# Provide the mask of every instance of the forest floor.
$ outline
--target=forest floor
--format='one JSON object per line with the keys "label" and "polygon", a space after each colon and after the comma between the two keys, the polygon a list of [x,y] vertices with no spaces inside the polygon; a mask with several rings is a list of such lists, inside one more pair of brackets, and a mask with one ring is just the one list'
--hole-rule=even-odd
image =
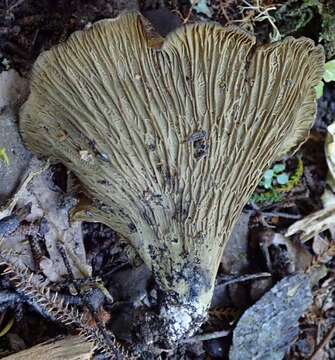
{"label": "forest floor", "polygon": [[[292,337],[286,351],[285,360],[303,359],[324,360],[335,359],[335,298],[335,212],[329,212],[311,225],[309,216],[325,208],[325,189],[333,193],[326,177],[329,171],[325,146],[329,126],[335,121],[335,82],[327,82],[318,101],[317,117],[307,140],[296,154],[282,158],[268,170],[242,214],[223,257],[217,279],[217,284],[208,319],[202,328],[203,333],[215,335],[184,346],[173,353],[163,353],[161,358],[178,359],[228,359],[234,329],[242,315],[279,281],[299,271],[316,274],[312,283],[312,303],[299,319],[299,332]],[[22,78],[28,78],[35,60],[41,52],[67,39],[74,31],[86,28],[97,20],[117,16],[121,10],[130,8],[141,11],[153,24],[162,35],[183,24],[199,21],[217,21],[223,25],[235,24],[256,35],[259,42],[265,43],[282,36],[306,36],[325,46],[327,62],[335,58],[335,36],[330,35],[333,28],[335,35],[335,6],[329,1],[307,0],[218,0],[190,2],[186,0],[157,1],[71,0],[2,0],[0,4],[0,74],[16,70],[15,84]],[[91,277],[100,277],[114,300],[113,305],[107,305],[109,325],[118,339],[126,344],[132,341],[132,327],[135,303],[148,302],[155,297],[156,287],[150,273],[130,247],[112,230],[101,224],[83,223],[84,258],[91,269]],[[73,333],[53,319],[45,316],[23,296],[17,295],[4,275],[0,282],[0,357],[8,356],[60,335]],[[32,224],[26,211],[17,213],[13,213],[0,220],[0,237],[8,234],[8,226],[12,226],[25,242],[33,248]],[[1,152],[8,144],[4,139],[10,133],[0,132],[0,176],[6,172],[13,162],[6,164],[8,153],[18,151],[21,161],[16,170],[21,175],[31,156],[9,143],[6,156]],[[52,191],[64,192],[71,177],[63,166],[52,164],[50,172]],[[13,197],[20,179],[16,178],[10,185],[0,181],[0,211],[9,195]],[[60,280],[56,275],[54,288],[63,295],[75,295],[65,285],[67,278]],[[44,257],[47,252],[43,243],[43,224],[38,224],[39,246]],[[293,224],[304,220],[308,221],[287,235]],[[1,97],[6,92],[3,88],[0,92],[0,114],[3,115]],[[0,87],[8,86],[10,80],[1,80]],[[281,335],[274,332],[273,337]],[[53,276],[49,268],[49,277]]]}

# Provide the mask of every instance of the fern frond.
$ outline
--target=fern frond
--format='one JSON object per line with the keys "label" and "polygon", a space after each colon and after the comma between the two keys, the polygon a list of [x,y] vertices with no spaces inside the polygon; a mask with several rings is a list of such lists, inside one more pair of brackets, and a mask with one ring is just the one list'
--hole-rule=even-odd
{"label": "fern frond", "polygon": [[27,296],[45,310],[51,317],[67,326],[74,326],[80,330],[80,335],[93,344],[95,349],[105,354],[110,359],[122,360],[134,358],[129,355],[116,340],[114,334],[104,328],[98,326],[94,327],[87,324],[83,313],[69,304],[65,304],[64,299],[60,297],[58,293],[52,293],[49,287],[41,277],[35,274],[28,268],[20,265],[11,259],[9,252],[0,252],[0,265],[6,266],[3,274],[8,276],[10,280],[18,290]]}

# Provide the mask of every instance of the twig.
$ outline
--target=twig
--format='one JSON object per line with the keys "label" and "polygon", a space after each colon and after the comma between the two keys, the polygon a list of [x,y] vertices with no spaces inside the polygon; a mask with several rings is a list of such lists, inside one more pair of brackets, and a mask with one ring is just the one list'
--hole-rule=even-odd
{"label": "twig", "polygon": [[114,359],[119,360],[132,358],[116,341],[114,334],[102,327],[97,322],[96,328],[90,325],[85,319],[83,314],[73,307],[69,306],[69,304],[65,304],[64,299],[60,300],[58,293],[52,294],[47,284],[42,282],[42,278],[32,272],[29,268],[20,266],[7,257],[6,253],[0,252],[0,265],[7,265],[3,274],[8,275],[10,280],[21,293],[27,296],[31,299],[47,312],[51,316],[56,320],[68,326],[73,325],[79,329],[81,334],[87,341],[91,342],[95,345],[95,349],[100,351],[107,355],[109,359]]}
{"label": "twig", "polygon": [[[71,282],[74,286],[77,292],[82,298],[85,305],[88,309],[90,313],[96,324],[97,328],[96,334],[97,334],[101,337],[100,342],[105,343],[112,349],[115,347],[115,336],[108,331],[105,326],[100,320],[98,316],[96,311],[92,305],[86,298],[83,294],[82,290],[79,285],[79,284],[75,282],[75,278],[69,261],[63,245],[58,240],[57,244],[57,248],[60,253],[69,276]],[[118,359],[118,353],[117,348],[113,355]]]}
{"label": "twig", "polygon": [[238,276],[232,275],[224,276],[223,281],[224,282],[218,285],[220,286],[225,286],[236,283],[241,282],[247,281],[259,278],[265,278],[273,276],[271,274],[271,273],[264,272],[262,273],[250,274],[240,275],[242,276],[236,275]]}
{"label": "twig", "polygon": [[44,165],[40,166],[37,170],[33,170],[28,172],[24,179],[19,186],[18,189],[15,194],[5,205],[1,206],[0,207],[0,218],[3,218],[10,215],[15,207],[18,200],[21,199],[22,194],[26,189],[27,187],[34,178],[40,175],[49,168],[50,164],[50,160],[47,160]]}
{"label": "twig", "polygon": [[185,19],[183,20],[183,24],[187,24],[192,13],[194,6],[197,5],[198,1],[199,0],[191,0],[191,6]]}
{"label": "twig", "polygon": [[328,332],[324,338],[318,346],[312,355],[309,359],[310,360],[315,360],[317,359],[320,352],[330,341],[335,334],[335,323],[330,330]]}
{"label": "twig", "polygon": [[19,0],[17,1],[8,8],[8,11],[11,11],[15,8],[22,4],[25,0]]}
{"label": "twig", "polygon": [[218,331],[206,334],[204,334],[198,335],[188,339],[183,340],[183,343],[187,343],[190,344],[213,339],[224,337],[230,334],[230,330],[221,330],[223,331]]}
{"label": "twig", "polygon": [[254,204],[252,205],[254,208],[247,211],[244,212],[251,215],[259,213],[261,216],[266,217],[278,217],[292,219],[301,219],[302,217],[301,215],[295,214],[291,214],[284,212],[267,212],[263,211],[258,207]]}
{"label": "twig", "polygon": [[283,212],[261,212],[261,214],[265,217],[278,217],[292,219],[301,219],[302,216],[297,214],[290,214]]}
{"label": "twig", "polygon": [[191,4],[191,5],[185,18],[184,17],[179,10],[172,10],[172,13],[176,13],[181,19],[183,24],[184,25],[188,23],[192,13],[194,6],[197,5],[198,1],[199,0],[190,0]]}
{"label": "twig", "polygon": [[275,20],[273,16],[269,12],[277,9],[277,7],[273,5],[271,6],[263,5],[259,0],[253,1],[250,3],[246,0],[242,0],[243,5],[239,6],[241,12],[243,16],[245,11],[250,13],[241,20],[236,20],[233,22],[240,22],[247,23],[248,21],[252,23],[259,22],[266,20],[269,22],[272,27],[273,33],[270,37],[272,42],[277,41],[281,39],[281,35],[276,25],[275,24]]}

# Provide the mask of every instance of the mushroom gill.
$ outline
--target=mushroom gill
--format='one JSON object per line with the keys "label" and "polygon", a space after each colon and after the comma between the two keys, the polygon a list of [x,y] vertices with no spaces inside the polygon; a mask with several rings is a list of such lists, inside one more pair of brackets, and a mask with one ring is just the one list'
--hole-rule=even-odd
{"label": "mushroom gill", "polygon": [[153,273],[165,296],[160,313],[165,323],[165,335],[171,342],[195,331],[204,318],[211,299],[215,278],[222,254],[233,226],[265,170],[273,161],[303,140],[313,121],[316,105],[314,88],[321,79],[323,71],[323,51],[309,40],[289,38],[271,45],[257,46],[255,38],[235,27],[222,27],[216,24],[204,23],[183,26],[164,39],[155,34],[147,21],[137,13],[128,13],[116,19],[100,21],[87,30],[74,33],[69,40],[42,54],[33,67],[30,96],[21,111],[20,126],[25,143],[34,152],[63,163],[76,174],[97,206],[85,215],[93,220],[105,223],[128,239]]}

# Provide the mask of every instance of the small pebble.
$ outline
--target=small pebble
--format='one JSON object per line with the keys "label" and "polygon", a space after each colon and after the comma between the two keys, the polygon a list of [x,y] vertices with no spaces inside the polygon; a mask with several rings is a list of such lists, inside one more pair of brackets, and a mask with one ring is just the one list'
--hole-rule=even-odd
{"label": "small pebble", "polygon": [[227,353],[227,349],[224,349],[224,345],[223,347],[222,342],[220,339],[214,339],[212,340],[206,341],[204,346],[206,351],[211,358],[216,359],[224,359],[224,354]]}
{"label": "small pebble", "polygon": [[12,233],[18,228],[20,224],[20,220],[14,215],[10,215],[0,220],[0,238],[2,237],[6,237],[10,235]]}

